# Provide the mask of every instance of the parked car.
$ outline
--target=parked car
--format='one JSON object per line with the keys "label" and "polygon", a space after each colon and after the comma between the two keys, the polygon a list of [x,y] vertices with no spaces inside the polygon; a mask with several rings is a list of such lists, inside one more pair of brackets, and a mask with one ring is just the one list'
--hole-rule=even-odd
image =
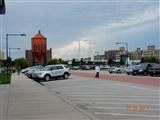
{"label": "parked car", "polygon": [[155,64],[151,63],[142,63],[140,64],[135,66],[135,67],[132,72],[132,75],[137,75],[137,74],[146,76],[147,74],[148,76],[148,71],[149,67],[150,67]]}
{"label": "parked car", "polygon": [[116,70],[117,72],[117,67],[110,67],[108,70],[109,73],[115,73]]}
{"label": "parked car", "polygon": [[132,74],[133,70],[135,69],[136,65],[130,65],[126,68],[126,72],[128,75]]}
{"label": "parked car", "polygon": [[155,64],[151,67],[149,67],[148,71],[148,75],[149,74],[152,76],[156,75],[160,76],[160,64]]}
{"label": "parked car", "polygon": [[81,68],[78,66],[74,66],[70,69],[75,70],[79,70]]}
{"label": "parked car", "polygon": [[125,73],[126,71],[126,67],[122,66],[118,67],[110,67],[108,70],[109,73],[117,73],[117,74],[121,73]]}
{"label": "parked car", "polygon": [[107,70],[107,72],[110,68],[110,66],[108,65],[100,65],[101,70]]}
{"label": "parked car", "polygon": [[32,70],[32,67],[28,67],[26,68],[21,70],[21,73],[25,73],[24,74],[30,70],[31,68]]}
{"label": "parked car", "polygon": [[84,65],[80,67],[80,70],[90,70],[90,66],[88,65]]}
{"label": "parked car", "polygon": [[66,65],[61,64],[57,65],[49,65],[38,71],[35,71],[33,75],[33,78],[36,79],[45,79],[43,80],[48,81],[52,78],[63,77],[64,79],[68,79],[71,74],[70,71],[69,67]]}
{"label": "parked car", "polygon": [[32,78],[34,72],[38,70],[43,69],[43,66],[39,65],[38,66],[34,66],[30,67],[27,68],[22,70],[21,72],[25,74],[28,78]]}

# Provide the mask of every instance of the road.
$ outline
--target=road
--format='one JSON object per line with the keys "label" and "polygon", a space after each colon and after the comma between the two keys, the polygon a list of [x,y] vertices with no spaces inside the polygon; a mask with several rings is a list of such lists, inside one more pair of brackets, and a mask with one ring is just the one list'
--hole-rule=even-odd
{"label": "road", "polygon": [[159,91],[158,86],[149,85],[133,83],[119,81],[107,80],[97,79],[90,77],[82,77],[73,75],[67,80],[60,80],[45,82],[41,82],[43,85],[47,87],[49,91],[54,92],[56,92],[60,97],[66,101],[70,101],[70,103],[72,103],[84,113],[90,116],[91,116],[92,119],[97,120],[159,120],[160,107],[159,100]]}

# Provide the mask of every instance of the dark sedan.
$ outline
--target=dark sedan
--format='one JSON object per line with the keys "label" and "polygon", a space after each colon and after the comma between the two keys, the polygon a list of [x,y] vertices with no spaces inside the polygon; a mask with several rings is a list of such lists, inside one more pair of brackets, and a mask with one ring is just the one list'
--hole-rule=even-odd
{"label": "dark sedan", "polygon": [[152,66],[154,65],[151,63],[142,63],[136,66],[135,67],[132,72],[132,75],[138,75],[136,74],[144,75],[144,76],[148,75],[148,69]]}
{"label": "dark sedan", "polygon": [[148,73],[152,76],[156,75],[160,76],[160,64],[156,64],[154,65],[148,69]]}

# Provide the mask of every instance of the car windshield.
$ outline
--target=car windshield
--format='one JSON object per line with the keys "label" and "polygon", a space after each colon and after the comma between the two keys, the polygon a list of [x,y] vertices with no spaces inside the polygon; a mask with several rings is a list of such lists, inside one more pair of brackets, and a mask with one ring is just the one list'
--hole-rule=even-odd
{"label": "car windshield", "polygon": [[51,70],[51,67],[49,66],[47,66],[39,70],[43,71],[47,71]]}
{"label": "car windshield", "polygon": [[70,68],[66,65],[63,67],[68,68]]}
{"label": "car windshield", "polygon": [[149,65],[146,63],[142,64],[138,64],[140,65],[137,67],[144,68],[145,68]]}

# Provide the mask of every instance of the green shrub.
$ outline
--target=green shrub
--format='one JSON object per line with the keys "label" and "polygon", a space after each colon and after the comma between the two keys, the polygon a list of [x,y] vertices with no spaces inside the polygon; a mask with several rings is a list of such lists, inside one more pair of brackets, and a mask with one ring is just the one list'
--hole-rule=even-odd
{"label": "green shrub", "polygon": [[0,84],[10,84],[11,82],[11,73],[8,73],[8,76],[7,73],[1,73],[0,76]]}

